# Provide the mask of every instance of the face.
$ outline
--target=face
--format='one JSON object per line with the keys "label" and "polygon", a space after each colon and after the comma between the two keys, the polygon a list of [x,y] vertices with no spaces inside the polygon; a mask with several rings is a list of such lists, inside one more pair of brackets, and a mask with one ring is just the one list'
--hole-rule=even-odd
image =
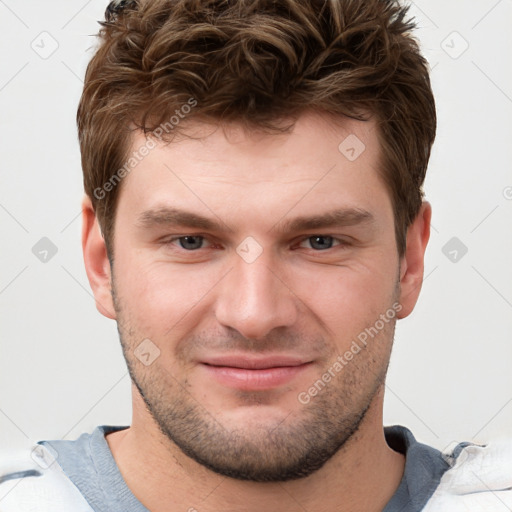
{"label": "face", "polygon": [[[280,135],[247,134],[234,124],[224,130],[203,124],[189,125],[194,139],[181,138],[153,149],[123,181],[116,214],[112,282],[115,313],[124,353],[133,382],[162,433],[188,456],[221,475],[256,481],[281,481],[306,476],[322,466],[353,436],[384,381],[400,299],[400,268],[395,239],[392,204],[378,172],[379,146],[374,123],[348,120],[337,126],[312,113],[300,117],[291,133]],[[142,146],[146,140],[141,135],[133,140],[133,149]],[[349,135],[354,151],[341,144]]]}

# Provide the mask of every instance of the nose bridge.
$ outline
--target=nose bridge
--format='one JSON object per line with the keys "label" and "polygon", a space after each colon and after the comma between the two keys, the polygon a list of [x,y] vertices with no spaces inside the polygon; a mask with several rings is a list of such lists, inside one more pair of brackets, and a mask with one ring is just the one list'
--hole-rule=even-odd
{"label": "nose bridge", "polygon": [[260,338],[265,336],[273,329],[277,327],[284,327],[292,325],[297,319],[297,305],[293,295],[279,276],[279,271],[275,262],[270,254],[263,252],[254,259],[250,258],[244,258],[243,252],[233,257],[234,267],[225,280],[217,298],[216,315],[218,321],[224,325],[235,329],[246,338]]}

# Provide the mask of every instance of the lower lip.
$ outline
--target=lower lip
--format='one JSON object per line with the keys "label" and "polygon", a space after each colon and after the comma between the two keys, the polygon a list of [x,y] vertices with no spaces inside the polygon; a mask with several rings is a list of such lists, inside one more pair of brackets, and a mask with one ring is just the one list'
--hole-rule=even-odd
{"label": "lower lip", "polygon": [[296,366],[277,367],[262,369],[249,369],[208,365],[204,364],[202,365],[210,375],[222,384],[244,390],[260,390],[271,389],[285,384],[309,367],[311,363],[308,363]]}

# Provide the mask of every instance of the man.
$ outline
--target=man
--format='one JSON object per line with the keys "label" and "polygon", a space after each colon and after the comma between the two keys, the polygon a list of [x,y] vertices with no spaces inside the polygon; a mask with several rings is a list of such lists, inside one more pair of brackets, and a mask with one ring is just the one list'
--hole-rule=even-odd
{"label": "man", "polygon": [[423,277],[423,259],[429,237],[431,206],[422,200],[422,185],[435,133],[435,110],[426,63],[410,33],[413,27],[399,3],[381,0],[232,1],[150,0],[111,2],[101,32],[101,44],[88,68],[78,118],[85,191],[83,203],[83,251],[87,273],[100,313],[115,320],[133,385],[133,415],[131,427],[102,426],[74,441],[41,441],[30,455],[33,464],[2,475],[3,485],[14,486],[0,503],[3,510],[100,511],[338,511],[501,510],[512,505],[512,448],[506,443],[484,447],[463,443],[448,455],[417,442],[410,431],[400,426],[382,428],[382,411],[385,382],[396,320],[408,316],[416,304]]}

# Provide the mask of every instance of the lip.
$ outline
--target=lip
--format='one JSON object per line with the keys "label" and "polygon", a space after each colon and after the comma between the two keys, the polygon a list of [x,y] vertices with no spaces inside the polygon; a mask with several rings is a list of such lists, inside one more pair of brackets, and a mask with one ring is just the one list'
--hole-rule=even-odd
{"label": "lip", "polygon": [[302,360],[292,356],[251,357],[241,356],[225,356],[223,357],[213,357],[201,362],[201,365],[211,378],[224,385],[242,390],[262,390],[275,388],[284,385],[308,368],[313,362]]}
{"label": "lip", "polygon": [[264,356],[256,357],[251,357],[243,355],[230,355],[228,356],[214,356],[200,362],[213,366],[231,367],[236,368],[256,370],[280,367],[290,367],[299,366],[310,361],[298,358],[293,356],[281,355]]}

